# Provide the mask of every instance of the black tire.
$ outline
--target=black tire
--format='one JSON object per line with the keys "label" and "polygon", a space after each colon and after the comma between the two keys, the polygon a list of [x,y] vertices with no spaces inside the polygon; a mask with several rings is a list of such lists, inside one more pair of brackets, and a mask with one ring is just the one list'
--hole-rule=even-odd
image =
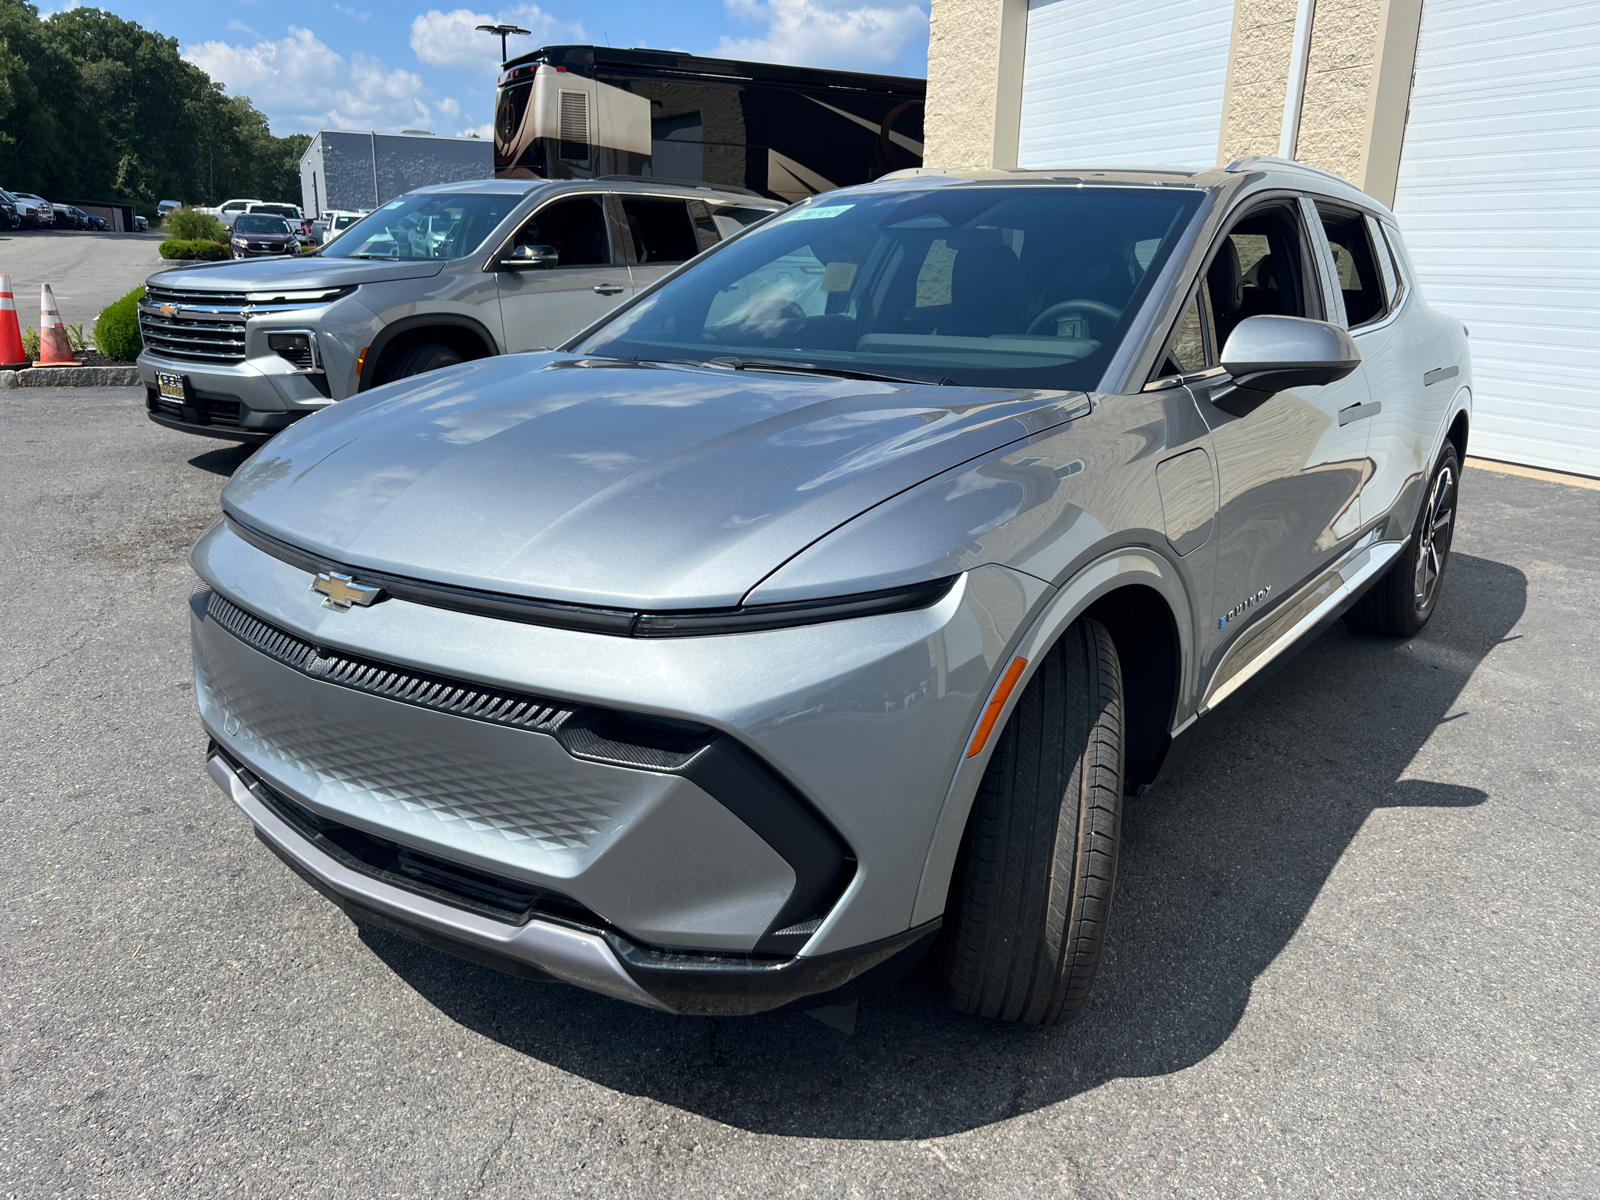
{"label": "black tire", "polygon": [[418,375],[463,362],[463,358],[456,350],[444,345],[433,343],[421,343],[405,348],[386,365],[380,382],[389,382]]}
{"label": "black tire", "polygon": [[1450,552],[1459,489],[1460,467],[1454,446],[1447,442],[1430,479],[1409,543],[1395,563],[1345,614],[1346,625],[1354,631],[1398,638],[1414,637],[1427,623],[1437,605]]}
{"label": "black tire", "polygon": [[1043,658],[994,749],[966,829],[945,918],[943,975],[949,1003],[966,1013],[1048,1026],[1073,1019],[1087,1001],[1099,963],[1109,918],[1120,836],[1124,752],[1122,683],[1115,645],[1103,624],[1086,617],[1073,625]]}

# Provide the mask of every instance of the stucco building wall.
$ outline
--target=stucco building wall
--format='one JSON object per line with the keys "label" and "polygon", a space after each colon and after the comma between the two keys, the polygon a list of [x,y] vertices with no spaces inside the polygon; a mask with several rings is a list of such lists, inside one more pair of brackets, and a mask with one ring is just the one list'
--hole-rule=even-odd
{"label": "stucco building wall", "polygon": [[[1341,174],[1385,202],[1392,200],[1422,0],[1320,0],[1315,4],[1295,154],[1297,160]],[[1016,164],[1027,19],[1027,0],[932,0],[925,164],[931,167],[1010,167]],[[1216,162],[1223,164],[1248,155],[1275,155],[1279,151],[1295,34],[1297,0],[1237,0]]]}

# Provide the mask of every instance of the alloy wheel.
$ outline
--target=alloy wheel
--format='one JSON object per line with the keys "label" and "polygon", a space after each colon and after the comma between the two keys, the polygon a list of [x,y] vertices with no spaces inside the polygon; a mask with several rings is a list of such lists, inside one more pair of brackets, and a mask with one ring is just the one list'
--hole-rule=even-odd
{"label": "alloy wheel", "polygon": [[1421,541],[1414,578],[1413,600],[1418,612],[1425,612],[1433,601],[1449,547],[1453,517],[1454,473],[1447,465],[1436,475],[1430,492],[1420,533]]}

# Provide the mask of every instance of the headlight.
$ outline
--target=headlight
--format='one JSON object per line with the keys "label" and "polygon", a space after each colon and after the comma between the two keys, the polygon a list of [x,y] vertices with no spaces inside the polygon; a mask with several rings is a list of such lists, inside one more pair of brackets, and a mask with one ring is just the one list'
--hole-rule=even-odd
{"label": "headlight", "polygon": [[270,292],[252,292],[246,294],[245,300],[252,304],[293,303],[307,303],[328,302],[350,294],[356,289],[352,286],[319,289],[289,290]]}

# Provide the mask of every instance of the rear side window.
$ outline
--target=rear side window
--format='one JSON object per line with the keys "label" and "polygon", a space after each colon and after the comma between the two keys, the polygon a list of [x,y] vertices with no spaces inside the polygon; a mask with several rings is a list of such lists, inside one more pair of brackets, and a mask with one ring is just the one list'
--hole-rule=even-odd
{"label": "rear side window", "polygon": [[684,200],[623,195],[620,200],[638,263],[651,265],[684,262],[700,252],[699,241]]}
{"label": "rear side window", "polygon": [[1333,256],[1338,287],[1343,297],[1349,328],[1355,329],[1378,320],[1388,313],[1388,305],[1367,220],[1360,214],[1317,205]]}

